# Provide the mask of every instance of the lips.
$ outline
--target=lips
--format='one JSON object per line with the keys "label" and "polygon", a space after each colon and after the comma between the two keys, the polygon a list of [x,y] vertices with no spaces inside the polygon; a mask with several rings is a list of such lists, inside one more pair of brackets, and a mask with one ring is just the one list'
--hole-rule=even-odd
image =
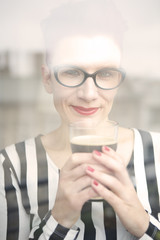
{"label": "lips", "polygon": [[98,110],[100,108],[95,107],[97,108],[87,108],[79,106],[72,106],[75,111],[82,115],[86,115],[86,116],[95,114]]}

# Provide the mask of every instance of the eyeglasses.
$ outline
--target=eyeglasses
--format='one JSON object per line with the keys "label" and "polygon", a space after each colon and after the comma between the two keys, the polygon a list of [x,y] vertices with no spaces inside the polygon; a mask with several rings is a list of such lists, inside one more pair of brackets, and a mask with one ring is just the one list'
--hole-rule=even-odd
{"label": "eyeglasses", "polygon": [[66,87],[68,87],[72,88],[81,86],[86,80],[87,78],[91,77],[98,88],[106,90],[111,90],[116,88],[121,84],[125,77],[125,73],[122,69],[112,68],[106,68],[108,67],[99,70],[91,74],[88,73],[81,69],[74,66],[61,66],[54,68],[53,71],[56,81],[62,85]]}

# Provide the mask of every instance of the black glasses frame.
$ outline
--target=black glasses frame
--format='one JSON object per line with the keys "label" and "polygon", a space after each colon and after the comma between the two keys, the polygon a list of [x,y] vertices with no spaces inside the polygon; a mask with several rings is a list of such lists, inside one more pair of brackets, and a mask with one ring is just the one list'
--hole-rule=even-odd
{"label": "black glasses frame", "polygon": [[[110,68],[106,67],[99,70],[91,74],[88,73],[82,69],[75,66],[70,65],[66,65],[66,67],[70,67],[74,68],[83,72],[84,76],[84,78],[81,83],[74,86],[69,86],[65,84],[64,84],[59,80],[58,76],[58,72],[59,70],[62,66],[55,67],[53,70],[54,75],[57,82],[62,85],[66,87],[73,88],[81,86],[87,79],[87,78],[91,77],[93,80],[96,86],[101,89],[106,90],[112,90],[116,88],[118,88],[125,78],[126,74],[124,70],[121,68]],[[119,72],[122,75],[120,83],[116,86],[112,88],[103,88],[98,85],[96,81],[96,76],[98,72],[99,74],[99,72],[104,70],[105,69]]]}

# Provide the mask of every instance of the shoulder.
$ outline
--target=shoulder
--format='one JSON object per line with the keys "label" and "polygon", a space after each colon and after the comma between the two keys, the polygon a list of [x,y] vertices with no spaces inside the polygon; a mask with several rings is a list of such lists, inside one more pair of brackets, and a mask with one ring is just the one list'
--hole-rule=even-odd
{"label": "shoulder", "polygon": [[19,167],[18,166],[19,162],[23,162],[25,160],[27,152],[32,151],[30,152],[35,151],[38,139],[39,139],[39,136],[35,137],[13,144],[6,147],[0,151],[0,156],[1,164],[2,164],[6,163],[9,167],[11,165]]}
{"label": "shoulder", "polygon": [[121,128],[120,126],[119,131],[119,141],[122,142],[129,142],[138,141],[140,138],[143,141],[147,142],[148,141],[152,141],[153,145],[157,146],[158,145],[160,150],[160,132],[147,131],[142,129],[130,128]]}
{"label": "shoulder", "polygon": [[42,147],[40,143],[40,134],[39,136],[31,138],[15,144],[8,146],[0,151],[0,172],[4,179],[4,176],[14,176],[17,182],[20,182],[22,177],[23,178],[26,174],[26,170],[36,171],[37,161],[38,163],[38,156],[37,152],[39,152]]}
{"label": "shoulder", "polygon": [[151,142],[152,140],[153,145],[156,145],[160,143],[160,132],[146,131],[147,130],[137,129],[133,129],[134,131],[134,135],[140,136],[140,137],[143,141],[147,141],[146,142],[150,140]]}
{"label": "shoulder", "polygon": [[157,163],[159,162],[160,164],[160,134],[159,132],[147,131],[142,130],[138,129],[134,129],[135,135],[135,144],[139,149],[141,145],[143,147],[143,151],[146,152],[146,156],[148,156],[148,158],[155,158],[155,159]]}
{"label": "shoulder", "polygon": [[152,138],[154,149],[154,153],[156,157],[157,155],[157,160],[160,164],[160,133],[156,132],[152,132],[150,133]]}

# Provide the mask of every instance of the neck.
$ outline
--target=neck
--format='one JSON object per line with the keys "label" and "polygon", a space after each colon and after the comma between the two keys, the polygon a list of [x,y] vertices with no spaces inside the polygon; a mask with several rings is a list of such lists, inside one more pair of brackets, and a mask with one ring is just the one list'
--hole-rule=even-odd
{"label": "neck", "polygon": [[43,142],[46,148],[50,150],[57,151],[62,151],[60,150],[66,151],[70,151],[70,147],[69,134],[69,129],[67,125],[65,124],[61,124],[59,128],[48,134],[44,136],[44,140]]}
{"label": "neck", "polygon": [[67,124],[61,124],[61,125],[56,131],[56,136],[58,140],[59,143],[58,143],[62,149],[70,149],[70,143],[69,132],[69,128]]}

